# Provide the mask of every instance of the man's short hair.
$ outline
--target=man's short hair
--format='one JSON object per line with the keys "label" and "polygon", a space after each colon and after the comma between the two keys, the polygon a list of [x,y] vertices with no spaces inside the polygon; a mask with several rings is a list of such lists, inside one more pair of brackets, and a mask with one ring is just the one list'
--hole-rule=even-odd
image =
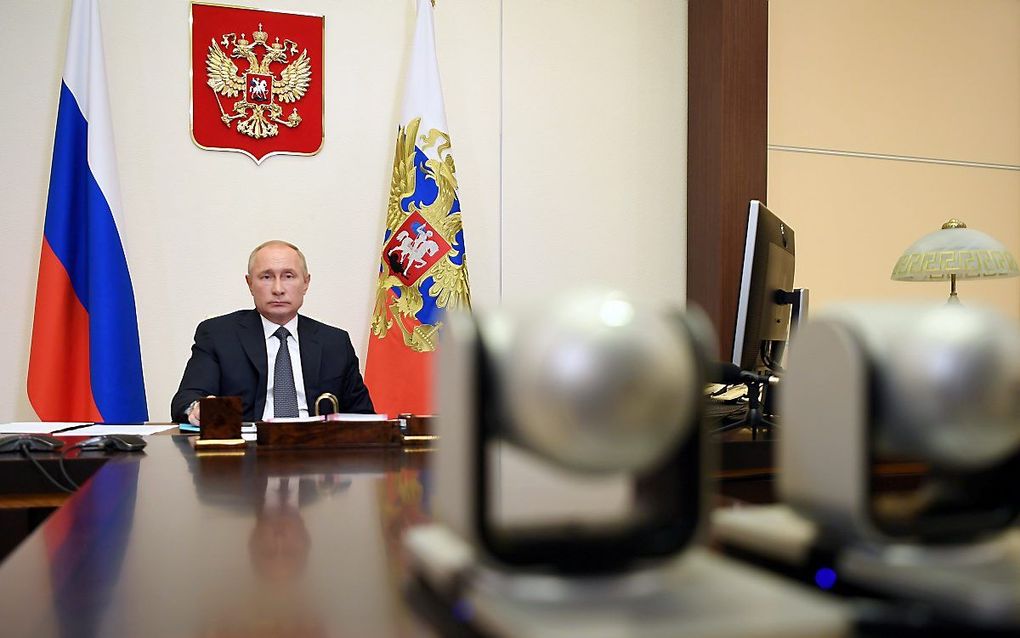
{"label": "man's short hair", "polygon": [[264,248],[272,245],[289,247],[295,251],[299,257],[305,276],[308,272],[306,259],[301,250],[296,246],[288,242],[281,240],[269,240],[261,244],[254,248],[249,257],[247,270],[249,275],[253,274],[252,270],[257,253]]}

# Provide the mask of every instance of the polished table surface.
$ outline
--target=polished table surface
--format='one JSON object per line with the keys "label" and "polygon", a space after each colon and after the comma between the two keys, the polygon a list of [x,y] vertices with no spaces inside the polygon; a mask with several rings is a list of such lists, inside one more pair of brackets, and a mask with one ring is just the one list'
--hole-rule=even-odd
{"label": "polished table surface", "polygon": [[[185,435],[150,435],[145,454],[72,454],[67,467],[77,481],[96,473],[65,502],[27,460],[11,454],[0,459],[0,500],[12,507],[62,505],[0,565],[0,636],[201,636],[206,638],[240,636],[430,636],[436,633],[409,609],[403,590],[409,572],[400,539],[406,527],[429,520],[429,450],[409,448],[346,450],[257,450],[253,444],[243,450],[195,452]],[[717,504],[773,501],[769,441],[750,442],[737,440],[724,443]],[[887,470],[893,480],[902,475],[916,483],[917,468]],[[42,463],[55,475],[57,454],[41,454]],[[732,452],[726,447],[752,446]]]}
{"label": "polished table surface", "polygon": [[406,606],[402,592],[408,569],[399,538],[406,526],[428,520],[428,451],[394,450],[257,451],[253,446],[239,452],[195,452],[185,436],[149,436],[146,453],[116,455],[0,565],[0,636],[144,636],[148,637],[317,636],[431,636],[435,633]]}

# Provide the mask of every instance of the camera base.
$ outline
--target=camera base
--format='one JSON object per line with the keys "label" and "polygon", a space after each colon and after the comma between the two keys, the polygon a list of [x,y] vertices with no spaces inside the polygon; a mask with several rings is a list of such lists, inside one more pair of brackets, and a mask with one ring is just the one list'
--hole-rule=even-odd
{"label": "camera base", "polygon": [[849,614],[842,604],[758,570],[696,546],[657,567],[606,576],[571,577],[501,569],[478,558],[472,546],[442,525],[429,525],[410,530],[405,539],[415,575],[434,595],[434,599],[474,632],[500,636],[680,636],[849,636],[851,629]]}
{"label": "camera base", "polygon": [[815,523],[799,515],[786,505],[766,505],[715,511],[712,518],[712,534],[728,552],[823,587],[913,606],[915,612],[936,630],[945,624],[979,631],[1020,631],[1020,530],[1011,529],[987,541],[963,545],[944,546],[870,543],[863,541],[839,543],[824,537]]}

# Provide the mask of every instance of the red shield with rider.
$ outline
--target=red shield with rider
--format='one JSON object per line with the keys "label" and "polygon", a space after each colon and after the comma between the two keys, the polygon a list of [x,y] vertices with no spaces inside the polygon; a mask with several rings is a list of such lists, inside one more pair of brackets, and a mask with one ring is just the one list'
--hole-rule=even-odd
{"label": "red shield with rider", "polygon": [[248,102],[256,104],[266,104],[272,102],[272,90],[273,76],[268,74],[246,73],[246,89],[245,98]]}
{"label": "red shield with rider", "polygon": [[451,250],[451,246],[424,218],[420,213],[414,211],[392,235],[384,248],[384,257],[392,273],[406,285],[413,285],[438,261]]}

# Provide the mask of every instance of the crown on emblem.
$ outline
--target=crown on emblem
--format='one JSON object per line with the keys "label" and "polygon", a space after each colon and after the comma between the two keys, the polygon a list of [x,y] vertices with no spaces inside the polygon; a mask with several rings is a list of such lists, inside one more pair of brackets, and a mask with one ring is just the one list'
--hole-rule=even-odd
{"label": "crown on emblem", "polygon": [[265,45],[268,35],[265,31],[262,30],[263,25],[259,23],[259,30],[253,33],[254,43]]}

